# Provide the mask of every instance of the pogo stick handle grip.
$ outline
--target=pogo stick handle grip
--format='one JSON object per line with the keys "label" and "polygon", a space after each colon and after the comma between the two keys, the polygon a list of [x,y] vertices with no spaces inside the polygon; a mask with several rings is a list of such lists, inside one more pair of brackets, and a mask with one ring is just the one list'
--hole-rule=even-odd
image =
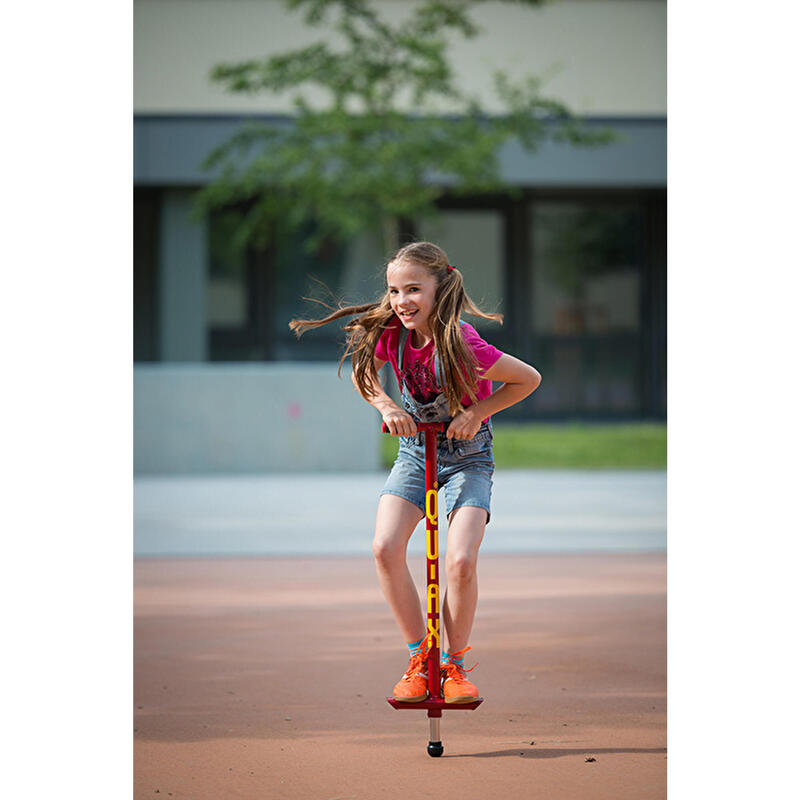
{"label": "pogo stick handle grip", "polygon": [[[418,431],[426,431],[443,432],[445,429],[445,424],[441,422],[435,423],[417,423]],[[381,431],[384,433],[389,433],[389,430],[385,422],[382,422]]]}

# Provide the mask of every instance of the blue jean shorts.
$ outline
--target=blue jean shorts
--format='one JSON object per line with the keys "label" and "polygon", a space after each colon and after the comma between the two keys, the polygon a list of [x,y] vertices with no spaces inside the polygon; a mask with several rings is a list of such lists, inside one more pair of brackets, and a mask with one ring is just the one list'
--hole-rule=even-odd
{"label": "blue jean shorts", "polygon": [[[437,449],[438,486],[445,491],[447,517],[455,509],[462,506],[474,506],[482,508],[487,512],[487,525],[491,516],[490,505],[494,463],[492,448],[492,432],[485,423],[470,441],[451,440],[452,452],[447,439],[440,433]],[[397,458],[380,494],[396,495],[413,503],[425,513],[425,451],[424,442],[418,443],[418,437],[401,437]]]}

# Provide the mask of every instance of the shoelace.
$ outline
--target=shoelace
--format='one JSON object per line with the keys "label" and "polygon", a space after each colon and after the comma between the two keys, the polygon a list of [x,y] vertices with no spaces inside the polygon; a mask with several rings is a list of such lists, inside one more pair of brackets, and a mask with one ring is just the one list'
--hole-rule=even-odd
{"label": "shoelace", "polygon": [[408,668],[402,679],[405,680],[410,680],[419,672],[427,672],[422,666],[426,665],[428,653],[426,643],[423,644],[415,655],[411,657]]}
{"label": "shoelace", "polygon": [[[445,674],[445,678],[459,681],[466,680],[465,673],[472,671],[478,665],[477,663],[472,667],[468,669],[449,661],[441,665],[441,669]],[[449,658],[462,657],[467,651],[471,649],[470,645],[464,649],[455,653],[449,654]]]}

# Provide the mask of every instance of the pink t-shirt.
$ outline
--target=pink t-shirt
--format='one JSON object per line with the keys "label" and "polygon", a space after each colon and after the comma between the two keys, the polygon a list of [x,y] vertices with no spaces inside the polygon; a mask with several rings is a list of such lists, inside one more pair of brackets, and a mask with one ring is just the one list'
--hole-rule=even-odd
{"label": "pink t-shirt", "polygon": [[[431,402],[441,391],[434,378],[434,341],[430,341],[420,349],[413,347],[410,332],[406,342],[403,360],[403,371],[402,380],[398,367],[398,343],[402,324],[399,319],[395,318],[381,336],[376,347],[375,355],[379,360],[390,362],[401,387],[404,379],[407,388],[418,402],[424,403]],[[484,341],[473,327],[467,323],[462,323],[461,328],[462,336],[475,357],[479,372],[483,373],[496,363],[503,354],[500,350]],[[492,381],[487,379],[478,379],[476,395],[479,401],[492,394]],[[473,403],[466,394],[460,401],[465,408]]]}

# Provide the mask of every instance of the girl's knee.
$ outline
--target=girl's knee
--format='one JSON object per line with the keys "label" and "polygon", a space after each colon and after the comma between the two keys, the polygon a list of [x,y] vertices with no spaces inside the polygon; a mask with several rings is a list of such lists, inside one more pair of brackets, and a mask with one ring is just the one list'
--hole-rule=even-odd
{"label": "girl's knee", "polygon": [[385,568],[389,568],[399,563],[405,563],[406,553],[406,548],[404,544],[376,534],[372,544],[373,554],[378,565]]}
{"label": "girl's knee", "polygon": [[475,578],[477,570],[477,554],[467,553],[448,553],[446,559],[446,572],[449,582],[464,582],[469,581]]}
{"label": "girl's knee", "polygon": [[390,568],[400,564],[405,564],[407,544],[413,532],[423,515],[420,509],[410,502],[396,496],[387,494],[382,496],[379,505],[372,548],[376,560],[379,566]]}

